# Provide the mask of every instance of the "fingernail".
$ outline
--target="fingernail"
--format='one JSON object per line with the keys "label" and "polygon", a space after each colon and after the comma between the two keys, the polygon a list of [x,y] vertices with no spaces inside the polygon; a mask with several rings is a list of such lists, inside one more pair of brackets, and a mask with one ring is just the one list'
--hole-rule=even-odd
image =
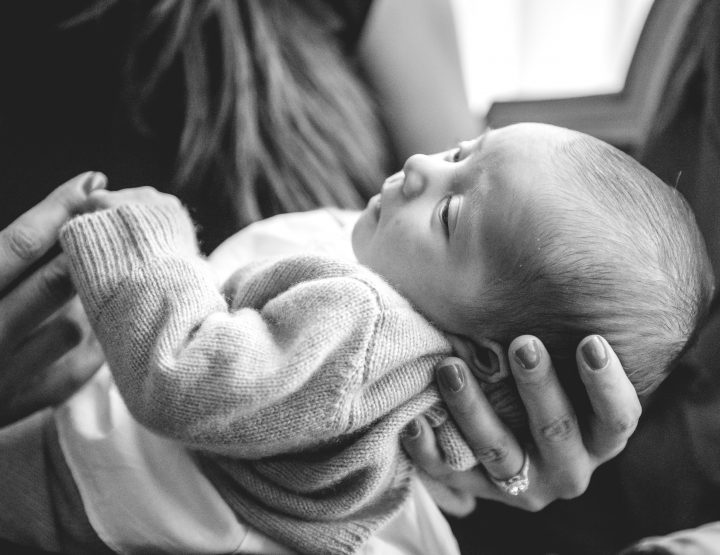
{"label": "fingernail", "polygon": [[464,377],[462,372],[458,365],[454,364],[442,365],[438,370],[438,378],[443,388],[455,393],[459,392],[464,386]]}
{"label": "fingernail", "polygon": [[597,336],[591,336],[581,347],[582,354],[589,367],[593,370],[599,370],[605,367],[608,361],[608,355],[602,340]]}
{"label": "fingernail", "polygon": [[524,369],[529,370],[533,369],[540,363],[540,354],[535,340],[531,339],[514,351],[514,356],[517,361]]}
{"label": "fingernail", "polygon": [[410,423],[407,424],[403,432],[403,436],[408,439],[415,439],[419,437],[421,432],[421,427],[417,419],[413,419]]}
{"label": "fingernail", "polygon": [[85,182],[84,187],[85,193],[89,194],[94,191],[104,188],[107,184],[107,177],[103,173],[97,172],[93,172]]}

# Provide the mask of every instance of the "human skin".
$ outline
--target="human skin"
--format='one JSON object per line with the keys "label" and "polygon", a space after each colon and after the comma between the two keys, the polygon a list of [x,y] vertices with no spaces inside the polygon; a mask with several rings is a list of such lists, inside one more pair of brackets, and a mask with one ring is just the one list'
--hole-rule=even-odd
{"label": "human skin", "polygon": [[67,182],[0,232],[0,426],[15,421],[37,410],[64,400],[93,374],[103,361],[102,354],[73,291],[65,258],[62,254],[46,259],[56,242],[59,229],[74,214],[84,210],[89,191],[106,186],[104,175],[87,172]]}
{"label": "human skin", "polygon": [[467,333],[470,323],[459,316],[468,302],[476,302],[503,266],[514,263],[534,240],[536,230],[533,226],[534,208],[550,197],[555,205],[563,202],[550,160],[557,145],[572,138],[573,133],[565,129],[537,124],[521,124],[487,132],[474,140],[461,142],[458,148],[431,156],[419,154],[409,157],[401,171],[386,180],[380,194],[372,198],[353,231],[353,247],[358,260],[384,277],[420,311],[443,330],[456,334]]}
{"label": "human skin", "polygon": [[[582,341],[578,348],[578,369],[587,389],[594,411],[589,420],[587,429],[580,431],[573,408],[560,386],[547,353],[539,339],[523,335],[511,343],[509,350],[510,367],[527,410],[534,442],[522,447],[495,414],[463,361],[453,357],[442,361],[437,368],[440,388],[452,412],[470,444],[480,457],[484,467],[462,473],[452,472],[439,454],[428,424],[421,419],[404,440],[405,448],[426,471],[466,494],[495,500],[536,511],[559,497],[573,497],[583,492],[594,469],[620,451],[637,423],[640,407],[634,390],[612,350],[602,338],[591,336]],[[514,475],[522,464],[524,449],[529,449],[531,488],[521,496],[511,497],[500,492],[487,477],[486,471],[499,478]],[[96,209],[129,202],[166,202],[167,199],[147,187],[115,193],[97,192],[90,201]],[[451,221],[457,214],[458,201],[440,202],[447,195],[440,189],[430,201],[433,222]],[[471,141],[454,150],[420,162],[454,164],[453,159],[469,156],[475,144]],[[404,190],[396,178],[387,185],[395,193],[414,195],[423,193],[422,181],[413,185],[412,180]],[[364,217],[375,219],[376,200],[370,202]],[[505,143],[522,145],[517,136],[507,135]],[[445,205],[452,208],[449,218],[440,216]],[[387,197],[386,217],[392,212]]]}
{"label": "human skin", "polygon": [[[471,298],[491,276],[500,256],[512,256],[518,244],[532,237],[527,223],[538,194],[546,194],[553,181],[551,168],[537,160],[548,160],[552,146],[572,137],[569,131],[543,126],[523,125],[497,130],[482,139],[461,143],[458,149],[433,156],[412,156],[406,163],[403,172],[388,179],[380,196],[371,200],[353,232],[353,245],[359,260],[382,274],[442,329],[462,334],[465,324],[456,317],[457,298]],[[639,401],[616,356],[604,340],[596,336],[587,337],[577,348],[578,369],[596,410],[586,435],[581,434],[573,408],[559,385],[547,353],[538,338],[523,335],[511,344],[507,358],[527,410],[535,444],[528,446],[531,459],[531,490],[515,499],[501,493],[481,470],[457,474],[444,464],[426,422],[420,420],[405,437],[405,446],[415,461],[429,473],[462,491],[537,511],[558,497],[567,498],[579,495],[586,489],[592,470],[622,450],[640,415]],[[523,462],[523,449],[495,415],[465,365],[459,358],[441,364],[438,369],[440,388],[456,420],[491,475],[502,479],[517,473]],[[461,225],[463,218],[472,225]]]}
{"label": "human skin", "polygon": [[[445,0],[381,0],[375,3],[358,46],[360,60],[379,97],[396,150],[401,158],[415,152],[430,152],[477,132],[478,119],[469,111],[463,89],[449,3]],[[19,262],[0,249],[0,275],[12,274],[16,279],[5,282],[0,290],[4,304],[0,313],[0,371],[3,375],[0,392],[0,421],[9,422],[37,409],[59,402],[76,389],[100,362],[99,354],[76,302],[71,307],[72,319],[61,317],[51,326],[39,327],[49,307],[61,307],[63,299],[72,297],[72,292],[39,293],[25,297],[18,294],[21,289],[7,290],[10,281],[30,292],[37,285],[40,291],[55,276],[65,276],[61,258],[28,275],[23,274],[38,257],[31,252]],[[475,425],[463,426],[479,451],[496,453],[488,463],[497,477],[515,474],[522,453],[513,436],[494,419],[482,419],[482,431]],[[53,193],[26,221],[26,230],[40,238],[38,252],[53,245],[61,220],[83,204],[82,184],[64,185],[63,193]],[[623,446],[634,418],[634,397],[629,401],[621,396],[606,398],[601,392],[623,387],[624,374],[621,370],[596,381],[597,372],[588,378],[596,385],[610,412],[598,415],[604,421],[619,413],[625,426],[619,431],[609,427],[601,434],[603,442],[618,450]],[[580,432],[576,430],[572,442],[558,441],[547,447],[565,462],[565,474],[573,474],[578,482],[587,481],[597,465],[594,453],[585,453]],[[451,392],[440,380],[440,387],[458,423],[474,424],[478,401],[468,386]],[[408,436],[408,451],[433,473],[447,473],[424,435]],[[560,396],[563,392],[557,383],[546,380],[529,388],[531,405],[543,408],[537,418],[556,415],[555,408],[544,404],[544,399],[553,400],[547,389]],[[550,501],[568,491],[564,481],[558,489],[554,471],[535,477],[548,483],[542,500]],[[450,359],[450,363],[439,366],[438,374],[457,376],[456,368],[466,368],[460,359]],[[3,231],[2,243],[8,241],[15,231]],[[486,497],[497,492],[493,489],[488,489]],[[563,418],[573,413],[561,413]],[[586,443],[592,447],[592,437]]]}
{"label": "human skin", "polygon": [[476,136],[483,127],[480,116],[471,112],[465,90],[453,11],[450,0],[374,0],[358,45],[358,57],[364,73],[378,96],[378,103],[396,155],[401,161],[418,152],[426,153],[444,150],[461,138]]}
{"label": "human skin", "polygon": [[[466,472],[453,471],[443,458],[430,425],[422,418],[413,423],[403,438],[403,445],[415,463],[430,475],[454,490],[478,498],[494,500],[529,511],[539,511],[557,499],[570,499],[583,495],[596,468],[621,453],[637,425],[641,411],[639,400],[615,353],[602,337],[594,335],[583,338],[576,350],[577,369],[591,402],[592,412],[582,431],[573,406],[560,385],[551,360],[541,341],[534,336],[522,336],[515,339],[508,348],[509,365],[520,396],[528,414],[531,440],[522,446],[496,415],[466,363],[458,358],[450,358],[437,365],[438,386],[451,414],[472,450],[478,455],[481,465]],[[510,496],[499,490],[488,477],[506,478],[516,474],[522,465],[524,449],[528,452],[530,485],[528,490],[519,496]]]}
{"label": "human skin", "polygon": [[[416,463],[433,476],[462,494],[496,500],[528,510],[539,510],[556,499],[574,497],[584,492],[594,469],[621,451],[638,422],[640,405],[634,390],[610,346],[599,336],[586,337],[577,348],[577,366],[593,408],[585,428],[581,431],[572,405],[565,394],[552,367],[552,363],[541,342],[532,336],[521,336],[510,343],[509,364],[521,398],[527,410],[533,442],[521,446],[513,434],[496,415],[464,361],[456,357],[450,357],[440,362],[436,368],[440,390],[468,443],[478,455],[483,465],[467,472],[455,472],[442,459],[429,424],[421,419],[404,434],[403,444]],[[154,203],[177,202],[175,198],[146,187],[110,193],[101,190],[92,194],[88,202],[89,209],[103,209],[131,202]],[[528,451],[530,459],[530,488],[520,496],[512,497],[501,492],[488,478],[488,473],[501,479],[516,474],[522,464],[524,450]]]}
{"label": "human skin", "polygon": [[[622,450],[639,417],[639,402],[614,353],[601,338],[589,337],[578,346],[578,368],[595,410],[587,429],[581,433],[573,410],[558,381],[547,353],[537,339],[533,366],[525,368],[518,361],[531,338],[524,336],[510,344],[510,365],[529,416],[534,442],[529,448],[531,458],[531,487],[524,495],[512,498],[500,492],[488,479],[485,470],[498,478],[515,474],[522,463],[523,448],[495,414],[463,361],[455,356],[442,361],[437,368],[440,389],[450,410],[472,448],[480,455],[484,467],[461,473],[453,472],[442,459],[428,424],[421,419],[403,439],[405,448],[419,466],[450,486],[471,495],[500,501],[527,509],[537,510],[558,498],[574,497],[583,492],[595,468]],[[4,425],[35,411],[62,401],[88,379],[102,362],[102,356],[88,329],[84,316],[75,303],[73,319],[59,311],[73,294],[67,283],[66,269],[62,258],[34,267],[55,242],[58,230],[73,213],[102,206],[87,199],[89,189],[105,187],[104,177],[83,174],[67,183],[0,233],[0,282],[3,292],[0,303],[0,418]],[[149,193],[149,189],[138,189],[132,195]],[[19,237],[33,238],[17,244]],[[90,196],[103,196],[102,190]]]}

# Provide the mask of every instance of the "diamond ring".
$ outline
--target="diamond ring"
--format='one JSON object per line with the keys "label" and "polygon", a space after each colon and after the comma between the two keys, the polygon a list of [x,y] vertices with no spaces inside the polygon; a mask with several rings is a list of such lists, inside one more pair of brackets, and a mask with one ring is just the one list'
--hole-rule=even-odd
{"label": "diamond ring", "polygon": [[519,472],[515,475],[507,479],[501,480],[489,476],[491,481],[500,489],[504,492],[512,496],[517,496],[526,491],[529,486],[529,479],[528,475],[529,465],[529,455],[525,450],[523,463]]}

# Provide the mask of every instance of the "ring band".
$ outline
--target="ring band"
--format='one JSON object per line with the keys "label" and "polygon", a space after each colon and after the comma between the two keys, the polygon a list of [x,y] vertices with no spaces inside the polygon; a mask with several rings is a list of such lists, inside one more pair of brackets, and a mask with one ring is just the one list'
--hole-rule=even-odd
{"label": "ring band", "polygon": [[529,467],[529,455],[525,450],[523,463],[521,469],[516,475],[504,480],[499,480],[489,475],[490,480],[502,491],[512,496],[517,496],[527,491],[529,484],[529,479],[528,475]]}

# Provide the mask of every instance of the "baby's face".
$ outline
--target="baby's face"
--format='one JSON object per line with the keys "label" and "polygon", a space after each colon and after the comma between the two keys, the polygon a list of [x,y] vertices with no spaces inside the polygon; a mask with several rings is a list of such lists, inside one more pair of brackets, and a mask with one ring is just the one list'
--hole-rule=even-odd
{"label": "baby's face", "polygon": [[352,243],[358,260],[384,277],[434,323],[448,332],[463,333],[463,322],[459,321],[457,307],[465,305],[478,298],[500,268],[519,263],[521,253],[533,248],[536,210],[540,196],[557,194],[557,180],[552,171],[557,144],[571,138],[571,131],[539,124],[521,124],[490,131],[476,139],[460,143],[458,148],[431,156],[415,155],[409,158],[401,171],[386,180],[380,193],[370,200],[353,230]]}

